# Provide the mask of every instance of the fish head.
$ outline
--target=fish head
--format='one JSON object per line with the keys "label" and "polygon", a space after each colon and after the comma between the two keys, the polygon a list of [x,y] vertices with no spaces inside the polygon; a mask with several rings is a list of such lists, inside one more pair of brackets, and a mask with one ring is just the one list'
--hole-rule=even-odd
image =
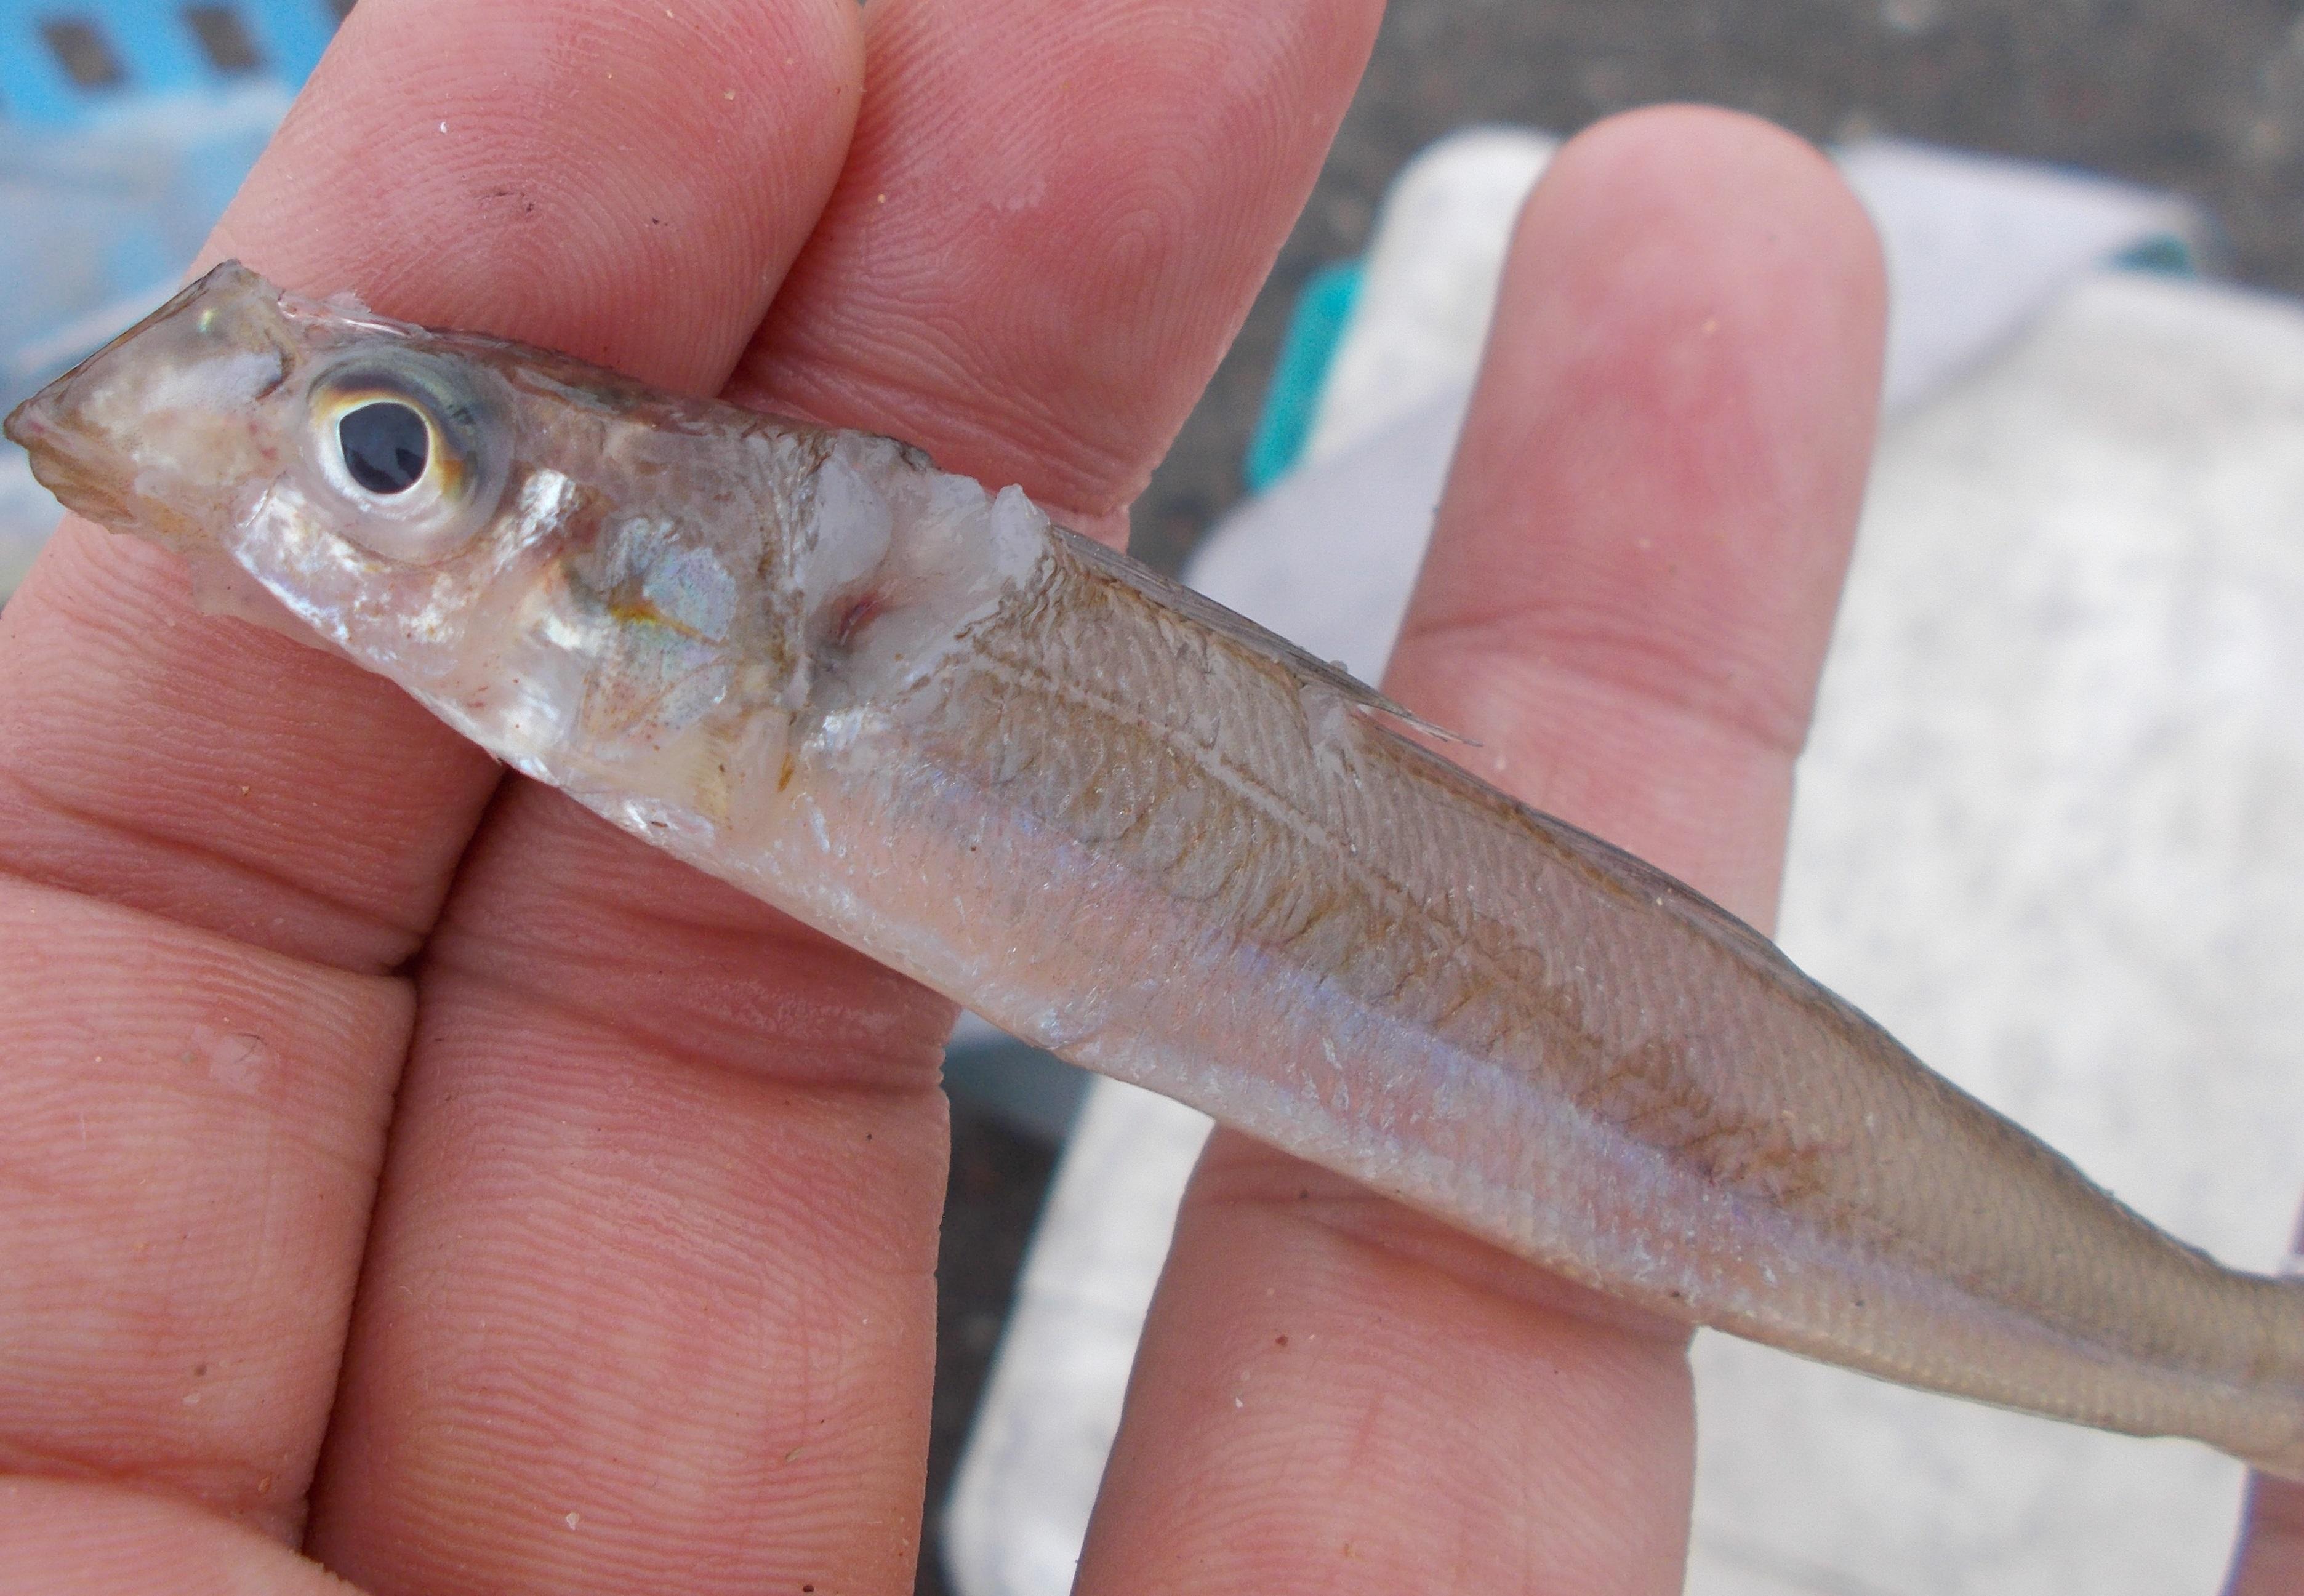
{"label": "fish head", "polygon": [[373,315],[353,303],[288,295],[239,265],[227,262],[18,409],[6,426],[30,453],[35,473],[67,506],[113,529],[159,542],[189,560],[201,603],[318,640],[398,682],[501,758],[563,781],[569,748],[657,757],[723,705],[741,673],[754,700],[775,701],[791,651],[772,629],[774,605],[740,605],[744,570],[758,570],[758,518],[728,512],[748,490],[722,462],[766,455],[726,436],[736,411],[664,395],[580,361],[468,334],[434,332]]}
{"label": "fish head", "polygon": [[508,386],[485,366],[448,347],[455,340],[373,317],[347,301],[317,302],[286,295],[245,267],[227,261],[25,402],[7,419],[7,435],[27,448],[34,475],[68,507],[115,531],[142,536],[182,553],[205,579],[230,566],[297,565],[322,606],[386,597],[399,573],[435,570],[472,553],[492,524],[511,473],[513,413]]}

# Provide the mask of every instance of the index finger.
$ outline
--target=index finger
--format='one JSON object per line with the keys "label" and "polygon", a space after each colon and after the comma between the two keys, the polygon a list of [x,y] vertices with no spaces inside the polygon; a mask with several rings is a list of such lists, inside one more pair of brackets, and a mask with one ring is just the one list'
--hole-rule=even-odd
{"label": "index finger", "polygon": [[[195,612],[172,559],[70,522],[0,624],[0,1277],[21,1288],[0,1298],[0,1465],[174,1491],[281,1532],[295,1525],[329,1403],[413,1001],[395,971],[426,935],[497,769],[381,680],[288,639]],[[861,70],[849,0],[684,0],[674,18],[656,1],[370,0],[359,8],[225,220],[216,243],[302,291],[360,292],[381,309],[574,349],[673,387],[716,388],[812,221],[845,147]]]}

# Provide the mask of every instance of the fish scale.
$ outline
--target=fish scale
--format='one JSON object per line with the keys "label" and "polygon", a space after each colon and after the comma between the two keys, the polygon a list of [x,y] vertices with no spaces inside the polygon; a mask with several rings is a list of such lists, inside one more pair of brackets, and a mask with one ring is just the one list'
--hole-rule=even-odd
{"label": "fish scale", "polygon": [[[2304,1286],[2229,1270],[2154,1229],[2017,1126],[1959,1092],[1733,917],[1648,865],[1496,791],[1386,724],[1407,712],[1259,628],[1051,524],[1013,488],[991,494],[899,444],[657,394],[561,356],[297,299],[224,266],[10,418],[43,481],[75,509],[182,553],[209,602],[323,642],[394,680],[484,747],[645,838],[1084,1066],[1155,1089],[1540,1264],[1649,1308],[1895,1381],[2118,1431],[2196,1437],[2275,1472],[2304,1479]],[[386,495],[351,481],[330,420],[353,401],[405,405],[427,427],[425,477]]]}

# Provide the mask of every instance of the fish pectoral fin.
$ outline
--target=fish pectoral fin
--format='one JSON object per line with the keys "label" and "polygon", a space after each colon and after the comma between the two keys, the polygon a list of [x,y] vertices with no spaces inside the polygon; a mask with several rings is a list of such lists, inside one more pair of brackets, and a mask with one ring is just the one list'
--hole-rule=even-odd
{"label": "fish pectoral fin", "polygon": [[1054,525],[1051,528],[1063,552],[1092,571],[1181,613],[1290,671],[1304,685],[1316,685],[1336,694],[1356,712],[1390,718],[1446,742],[1478,747],[1478,741],[1423,719],[1349,672],[1341,663],[1326,660],[1195,590],[1066,528]]}

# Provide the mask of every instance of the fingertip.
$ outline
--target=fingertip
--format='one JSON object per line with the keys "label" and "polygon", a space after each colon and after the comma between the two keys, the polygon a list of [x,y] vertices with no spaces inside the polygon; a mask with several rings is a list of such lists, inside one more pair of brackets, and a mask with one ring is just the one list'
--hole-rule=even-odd
{"label": "fingertip", "polygon": [[1695,102],[1647,106],[1595,121],[1564,145],[1546,173],[1547,180],[1563,181],[1584,171],[1623,173],[1629,164],[1642,164],[1655,177],[1718,201],[1760,183],[1788,195],[1805,189],[1843,211],[1842,220],[1866,234],[1872,232],[1868,215],[1829,155],[1814,143],[1778,123],[1743,111]]}
{"label": "fingertip", "polygon": [[1368,0],[1231,0],[1181,7],[1157,0],[1095,0],[1055,8],[1030,0],[881,0],[868,10],[872,47],[870,102],[838,192],[740,374],[734,391],[746,401],[834,425],[891,432],[925,448],[948,470],[1016,484],[1071,519],[1116,527],[1220,359],[1309,192],[1374,37],[1380,8]]}
{"label": "fingertip", "polygon": [[1487,745],[1491,779],[1656,861],[1758,921],[1773,899],[1793,757],[1802,741],[1868,469],[1884,350],[1885,290],[1878,241],[1861,207],[1827,160],[1806,143],[1755,118],[1698,106],[1633,112],[1598,124],[1562,148],[1519,217],[1482,367],[1429,556],[1393,664],[1402,701]]}
{"label": "fingertip", "polygon": [[1746,113],[1702,105],[1667,105],[1631,110],[1597,122],[1563,146],[1530,198],[1516,226],[1512,262],[1523,271],[1535,268],[1542,244],[1566,221],[1596,227],[1622,244],[1648,234],[1649,249],[1627,249],[1619,259],[1627,266],[1647,252],[1667,258],[1698,241],[1721,265],[1742,265],[1775,274],[1797,272],[1827,298],[1804,305],[1808,319],[1839,337],[1832,350],[1857,388],[1876,388],[1887,291],[1885,255],[1870,215],[1832,159],[1822,149],[1783,127]]}
{"label": "fingertip", "polygon": [[[1649,361],[1657,376],[1681,379],[1658,398],[1680,397],[1714,420],[1724,400],[1756,415],[1771,407],[1855,441],[1834,458],[1863,460],[1876,418],[1886,311],[1886,274],[1878,234],[1861,202],[1825,153],[1788,131],[1745,113],[1678,104],[1631,111],[1597,123],[1564,145],[1522,208],[1499,297],[1497,354],[1507,363],[1528,348],[1515,334],[1555,328],[1563,310],[1594,336],[1612,338],[1631,355],[1644,340],[1678,339],[1680,357]],[[1578,348],[1555,337],[1547,342],[1554,351]]]}
{"label": "fingertip", "polygon": [[356,10],[217,229],[208,256],[236,255],[288,285],[316,293],[351,289],[387,313],[556,347],[674,387],[708,391],[719,386],[814,223],[843,162],[861,96],[862,30],[851,1],[595,0],[576,6],[525,0],[474,8],[456,0],[368,0]]}

